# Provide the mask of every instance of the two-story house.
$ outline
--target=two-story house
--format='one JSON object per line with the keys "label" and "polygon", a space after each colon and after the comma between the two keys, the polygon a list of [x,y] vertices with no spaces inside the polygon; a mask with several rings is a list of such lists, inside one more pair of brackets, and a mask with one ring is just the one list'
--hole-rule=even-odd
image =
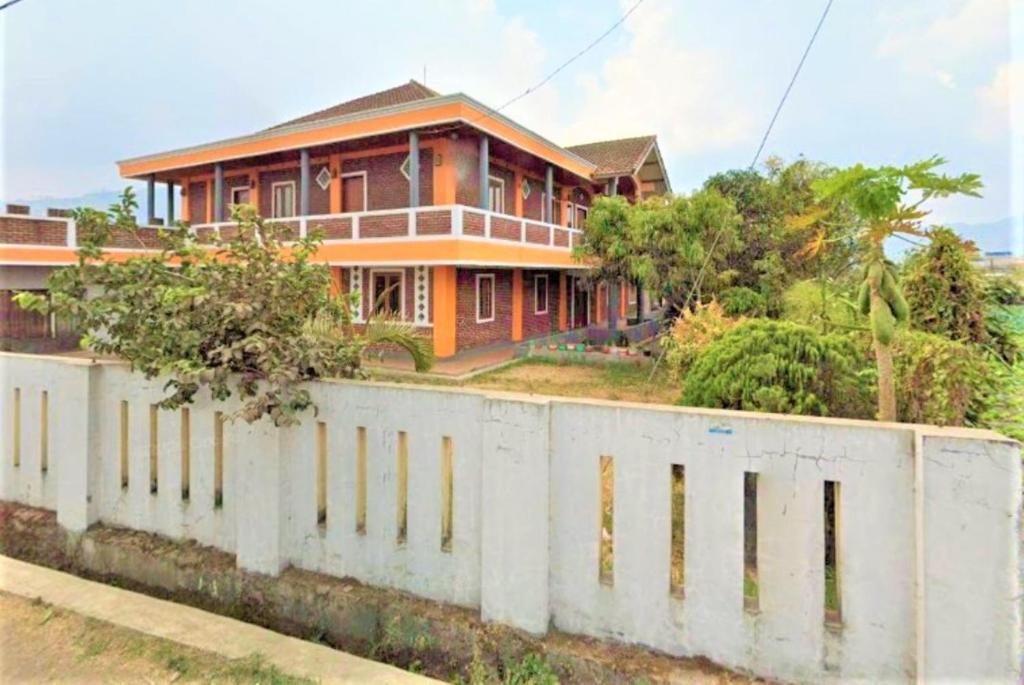
{"label": "two-story house", "polygon": [[[571,248],[579,241],[593,197],[601,193],[620,194],[632,200],[671,189],[654,136],[562,147],[463,94],[442,95],[412,80],[406,84],[356,99],[248,135],[119,161],[121,177],[147,182],[147,225],[160,222],[153,214],[157,184],[165,184],[169,209],[166,224],[179,217],[199,232],[230,230],[230,206],[247,202],[300,237],[318,226],[326,236],[317,257],[330,265],[337,288],[362,293],[356,317],[363,320],[373,307],[401,315],[431,337],[438,357],[502,341],[517,341],[607,320],[609,305],[624,310],[637,296],[624,284],[584,287],[578,277],[586,267],[573,259]],[[11,274],[9,266],[54,266],[72,258],[72,225],[63,241],[56,237],[42,251],[21,233],[6,230],[0,217],[0,274]]]}

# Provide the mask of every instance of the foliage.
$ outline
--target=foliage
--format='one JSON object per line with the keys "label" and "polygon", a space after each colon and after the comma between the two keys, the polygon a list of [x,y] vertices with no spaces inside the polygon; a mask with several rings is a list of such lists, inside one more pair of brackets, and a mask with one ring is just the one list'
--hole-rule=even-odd
{"label": "foliage", "polygon": [[[725,257],[736,247],[739,218],[729,200],[714,190],[705,190],[686,196],[667,196],[650,198],[631,206],[620,196],[597,198],[588,215],[587,230],[573,253],[578,260],[593,260],[596,268],[590,277],[601,280],[626,279],[639,282],[668,302],[670,311],[679,311],[684,308],[700,272],[704,270],[703,291],[714,292],[726,285],[733,274],[727,268]],[[702,292],[696,292],[698,302]]]}
{"label": "foliage", "polygon": [[722,307],[728,316],[763,316],[767,314],[767,303],[765,297],[756,291],[744,286],[737,286],[724,289],[720,296]]}
{"label": "foliage", "polygon": [[519,662],[507,661],[504,665],[504,677],[502,681],[503,685],[558,685],[559,680],[556,674],[543,656],[535,653],[528,653]]}
{"label": "foliage", "polygon": [[[853,222],[842,204],[817,215],[813,224],[793,226],[789,218],[802,215],[814,206],[813,182],[829,173],[830,169],[823,164],[803,159],[787,164],[776,158],[768,160],[766,174],[748,169],[727,171],[710,177],[704,184],[704,189],[714,189],[732,200],[741,217],[740,248],[727,255],[727,267],[736,274],[734,284],[757,290],[765,297],[768,314],[775,316],[781,308],[781,296],[786,287],[795,280],[809,277],[819,272],[834,274],[844,272],[851,260],[855,245],[852,236]],[[814,240],[824,240],[819,236],[828,226],[828,251],[821,249],[809,253],[805,245]]]}
{"label": "foliage", "polygon": [[698,304],[691,310],[684,310],[674,322],[669,332],[661,337],[660,343],[663,349],[666,364],[675,378],[679,379],[686,373],[699,353],[710,343],[717,339],[737,325],[741,320],[727,317],[722,306],[713,300],[706,305]]}
{"label": "foliage", "polygon": [[1019,305],[1024,304],[1024,285],[1011,276],[999,274],[985,276],[985,299],[992,304],[1005,305]]}
{"label": "foliage", "polygon": [[899,421],[940,425],[967,425],[978,415],[989,387],[989,364],[968,345],[932,333],[911,330],[900,332],[894,344]]}
{"label": "foliage", "polygon": [[[859,232],[864,251],[863,281],[858,297],[860,308],[869,318],[878,373],[878,419],[895,421],[897,408],[891,346],[897,322],[907,319],[910,312],[900,290],[896,272],[883,253],[886,238],[900,234],[925,235],[922,222],[929,212],[921,207],[929,200],[956,194],[978,196],[982,185],[979,175],[966,173],[955,177],[936,172],[945,162],[940,156],[903,166],[866,167],[860,164],[834,172],[812,183],[819,205],[800,220],[811,224],[816,216],[845,205],[860,221]],[[905,199],[910,192],[920,197],[915,203]]]}
{"label": "foliage", "polygon": [[202,386],[209,386],[213,398],[224,401],[235,391],[242,402],[239,415],[251,422],[266,414],[279,425],[297,422],[297,414],[312,406],[312,398],[301,382],[327,376],[356,377],[362,375],[361,356],[369,346],[381,343],[396,344],[412,354],[418,370],[428,368],[432,359],[428,346],[408,325],[390,320],[368,324],[365,334],[357,334],[352,325],[351,298],[331,297],[328,268],[311,262],[320,242],[317,234],[286,245],[280,228],[263,222],[249,204],[235,208],[231,219],[239,225],[233,236],[201,242],[186,227],[158,232],[159,248],[124,261],[105,259],[103,247],[114,228],[138,235],[133,216],[137,205],[130,188],[109,214],[85,208],[74,212],[80,239],[77,264],[52,273],[48,283],[52,303],[26,292],[16,296],[20,306],[43,312],[52,311],[75,318],[86,333],[81,343],[95,352],[123,357],[147,377],[170,376],[162,408],[175,408],[191,401]]}
{"label": "foliage", "polygon": [[836,334],[822,335],[812,328],[794,323],[755,319],[740,324],[707,346],[699,355],[686,376],[682,403],[686,405],[799,414],[865,417],[870,415],[870,387],[861,371],[862,363],[855,344],[848,337]]}
{"label": "foliage", "polygon": [[839,286],[830,281],[819,281],[808,279],[795,282],[786,289],[782,296],[782,319],[811,326],[826,332],[833,326],[845,330],[859,328],[864,325],[864,321],[854,305]]}
{"label": "foliage", "polygon": [[[1018,354],[1015,359],[1009,362],[994,359],[989,362],[988,387],[984,399],[984,405],[980,411],[977,421],[978,425],[995,430],[1020,441],[1024,442],[1024,357]],[[1024,304],[996,308],[988,320],[998,322],[1011,344],[1018,350],[1024,347]]]}
{"label": "foliage", "polygon": [[961,342],[984,343],[988,340],[985,319],[985,287],[982,272],[972,263],[970,249],[952,229],[937,226],[929,232],[930,244],[912,252],[906,260],[903,269],[903,287],[908,303],[911,307],[911,321],[914,328],[944,336]]}

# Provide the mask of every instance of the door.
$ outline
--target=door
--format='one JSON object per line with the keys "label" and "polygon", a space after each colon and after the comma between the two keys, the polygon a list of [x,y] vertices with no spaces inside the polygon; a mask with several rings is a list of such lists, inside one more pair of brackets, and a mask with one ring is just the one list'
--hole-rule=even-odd
{"label": "door", "polygon": [[342,212],[359,212],[366,211],[366,178],[365,174],[358,174],[346,175],[342,177]]}
{"label": "door", "polygon": [[572,289],[572,303],[573,315],[572,328],[578,328],[588,326],[590,321],[589,312],[589,306],[590,302],[589,291],[574,277]]}

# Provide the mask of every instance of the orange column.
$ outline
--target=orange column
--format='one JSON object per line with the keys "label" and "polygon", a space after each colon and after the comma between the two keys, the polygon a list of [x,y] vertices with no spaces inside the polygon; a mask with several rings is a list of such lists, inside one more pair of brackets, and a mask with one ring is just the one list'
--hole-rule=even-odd
{"label": "orange column", "polygon": [[619,318],[625,323],[628,311],[627,299],[628,301],[628,287],[627,282],[624,280],[620,282],[619,311]]}
{"label": "orange column", "polygon": [[341,194],[342,190],[341,177],[341,159],[340,154],[331,154],[329,160],[329,167],[331,175],[331,179],[329,189],[329,213],[334,214],[341,213],[342,209],[342,198]]}
{"label": "orange column", "polygon": [[513,269],[512,292],[512,340],[516,342],[523,340],[523,278],[522,269]]}
{"label": "orange column", "polygon": [[456,266],[435,266],[432,273],[433,293],[433,340],[435,356],[439,358],[450,357],[456,353],[456,317],[457,291]]}
{"label": "orange column", "polygon": [[561,196],[560,200],[561,206],[561,226],[569,226],[571,208],[570,201],[570,189],[564,186],[561,190]]}
{"label": "orange column", "polygon": [[559,285],[559,313],[558,326],[560,331],[564,331],[568,330],[568,311],[567,274],[561,271]]}
{"label": "orange column", "polygon": [[330,289],[330,293],[333,297],[337,297],[341,295],[343,291],[342,283],[343,275],[343,269],[340,267],[329,267],[330,276],[331,278]]}
{"label": "orange column", "polygon": [[514,174],[514,186],[515,190],[514,195],[515,200],[514,202],[515,216],[520,217],[524,217],[523,199],[522,192],[523,174],[517,170]]}
{"label": "orange column", "polygon": [[205,185],[206,191],[206,214],[204,219],[204,223],[212,223],[214,199],[213,194],[213,180],[207,180]]}
{"label": "orange column", "polygon": [[250,196],[250,202],[255,208],[258,215],[260,212],[260,197],[259,176],[259,172],[255,171],[249,172]]}
{"label": "orange column", "polygon": [[596,300],[595,317],[597,323],[601,324],[606,323],[607,320],[606,315],[605,288],[603,283],[597,285],[595,289]]}
{"label": "orange column", "polygon": [[181,183],[182,195],[180,219],[185,222],[191,222],[190,195],[190,182],[188,178],[185,178]]}

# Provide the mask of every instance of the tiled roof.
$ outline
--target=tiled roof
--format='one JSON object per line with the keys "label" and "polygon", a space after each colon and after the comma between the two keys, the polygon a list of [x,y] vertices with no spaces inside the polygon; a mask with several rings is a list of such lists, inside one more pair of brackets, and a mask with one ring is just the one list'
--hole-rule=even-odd
{"label": "tiled roof", "polygon": [[595,142],[571,146],[565,148],[586,160],[596,165],[595,177],[632,174],[641,165],[655,140],[655,136],[649,135],[638,137]]}
{"label": "tiled roof", "polygon": [[441,94],[411,79],[408,83],[347,101],[322,110],[273,126],[269,130],[297,124],[313,122],[353,113],[378,109],[436,97]]}

